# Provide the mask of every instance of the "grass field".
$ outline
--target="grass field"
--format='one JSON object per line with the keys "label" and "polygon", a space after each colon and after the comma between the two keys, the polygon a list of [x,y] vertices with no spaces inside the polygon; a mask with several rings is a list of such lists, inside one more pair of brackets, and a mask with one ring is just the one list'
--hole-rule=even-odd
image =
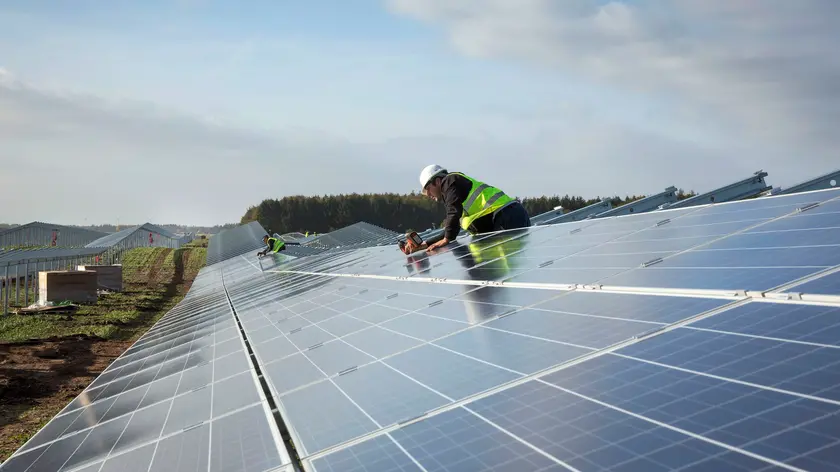
{"label": "grass field", "polygon": [[101,295],[96,305],[83,305],[74,315],[12,315],[0,318],[0,342],[15,342],[52,337],[59,337],[82,334],[109,340],[131,340],[143,332],[181,299],[185,291],[179,285],[192,281],[206,260],[206,248],[186,248],[173,250],[168,248],[137,248],[126,253],[123,259],[123,270],[124,292]]}
{"label": "grass field", "polygon": [[83,389],[116,357],[183,298],[206,260],[206,240],[196,242],[180,249],[158,248],[137,248],[126,253],[123,258],[123,292],[102,295],[96,304],[83,306],[71,315],[18,315],[0,316],[0,461],[4,460]]}

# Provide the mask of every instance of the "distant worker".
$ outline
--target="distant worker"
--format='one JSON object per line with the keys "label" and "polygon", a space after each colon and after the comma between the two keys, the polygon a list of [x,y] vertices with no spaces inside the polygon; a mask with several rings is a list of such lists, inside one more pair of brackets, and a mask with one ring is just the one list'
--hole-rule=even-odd
{"label": "distant worker", "polygon": [[258,257],[266,256],[268,252],[276,253],[280,251],[284,251],[286,249],[285,245],[300,245],[299,243],[293,242],[286,242],[281,238],[270,237],[266,234],[263,238],[263,242],[267,245],[266,249],[262,251],[257,253]]}
{"label": "distant worker", "polygon": [[407,254],[423,249],[430,251],[445,246],[456,239],[458,233],[462,229],[473,234],[478,234],[505,230],[525,228],[531,226],[529,215],[520,202],[507,195],[501,190],[474,179],[460,172],[450,172],[438,165],[429,165],[422,170],[419,178],[423,194],[437,201],[443,201],[446,207],[446,216],[443,234],[417,245],[410,238],[401,249]]}

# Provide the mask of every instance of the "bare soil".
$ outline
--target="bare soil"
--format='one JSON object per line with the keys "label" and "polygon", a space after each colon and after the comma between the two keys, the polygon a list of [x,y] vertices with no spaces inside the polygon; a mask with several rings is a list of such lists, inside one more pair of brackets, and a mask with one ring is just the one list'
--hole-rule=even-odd
{"label": "bare soil", "polygon": [[70,402],[100,373],[132,343],[125,341],[108,341],[86,335],[78,335],[64,338],[55,338],[12,344],[0,344],[0,460],[4,460],[21,445],[22,440],[29,437]]}

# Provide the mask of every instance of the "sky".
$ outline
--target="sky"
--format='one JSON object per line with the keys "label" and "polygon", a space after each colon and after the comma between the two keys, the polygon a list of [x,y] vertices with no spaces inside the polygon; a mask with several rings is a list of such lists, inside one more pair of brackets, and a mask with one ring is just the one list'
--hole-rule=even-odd
{"label": "sky", "polygon": [[704,192],[765,170],[770,184],[783,187],[840,168],[840,37],[838,0],[392,0],[242,0],[54,1],[0,2],[0,144],[0,222],[21,223],[37,220],[60,224],[152,222],[204,225],[238,222],[247,208],[265,199],[294,195],[419,191],[419,170],[433,163],[474,176],[517,196],[562,195],[600,196],[657,193],[669,186]]}

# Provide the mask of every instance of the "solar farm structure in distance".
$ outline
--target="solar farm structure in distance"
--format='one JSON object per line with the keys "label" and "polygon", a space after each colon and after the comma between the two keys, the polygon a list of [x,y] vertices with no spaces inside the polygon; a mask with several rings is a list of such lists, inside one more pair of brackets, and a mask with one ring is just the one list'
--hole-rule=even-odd
{"label": "solar farm structure in distance", "polygon": [[257,260],[264,229],[256,222],[220,233],[211,240],[207,263],[186,297],[0,467],[1,471],[271,471],[495,471],[838,470],[840,460],[840,188],[821,188],[728,202],[643,210],[639,205],[631,214],[587,218],[476,237],[463,237],[438,254],[405,257],[384,233],[365,226],[370,242],[345,234],[348,245],[295,256],[291,251]]}
{"label": "solar farm structure in distance", "polygon": [[148,223],[127,228],[111,234],[77,227],[38,222],[27,224],[0,231],[0,314],[8,314],[12,304],[19,306],[28,304],[39,291],[39,271],[72,270],[80,265],[119,264],[125,251],[139,247],[163,247],[178,248],[192,240],[193,234],[175,234],[159,226]]}

